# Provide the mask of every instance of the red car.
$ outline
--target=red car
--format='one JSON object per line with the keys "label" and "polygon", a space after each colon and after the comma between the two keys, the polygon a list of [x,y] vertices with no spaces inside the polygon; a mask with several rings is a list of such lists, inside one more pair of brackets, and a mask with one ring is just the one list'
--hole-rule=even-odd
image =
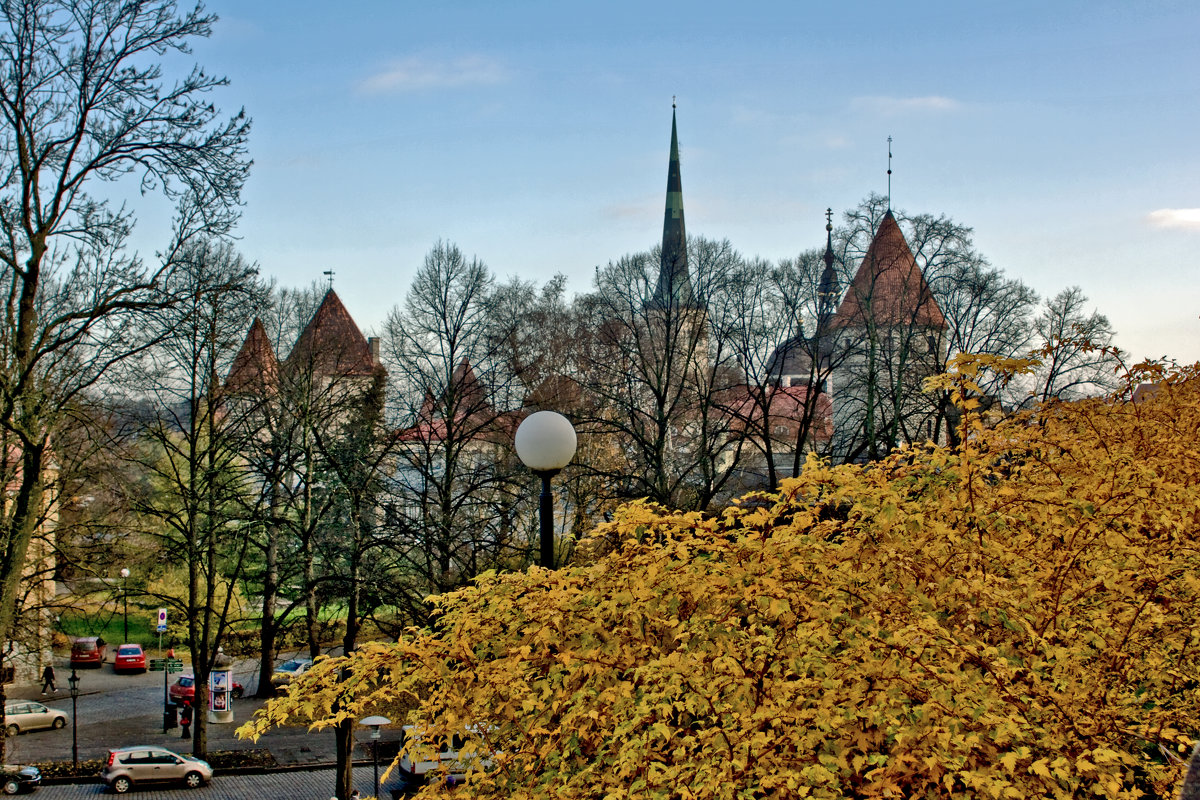
{"label": "red car", "polygon": [[106,645],[103,640],[97,637],[80,637],[73,642],[69,665],[73,668],[77,667],[90,666],[100,667],[105,658],[106,650]]}
{"label": "red car", "polygon": [[113,662],[113,669],[115,673],[126,672],[145,672],[147,668],[145,654],[140,644],[125,643],[118,646]]}
{"label": "red car", "polygon": [[[168,689],[168,695],[171,701],[178,705],[185,702],[193,703],[195,693],[195,675],[185,674],[179,677],[176,682],[170,685]],[[234,680],[231,691],[232,698],[242,698],[244,691],[243,686]]]}

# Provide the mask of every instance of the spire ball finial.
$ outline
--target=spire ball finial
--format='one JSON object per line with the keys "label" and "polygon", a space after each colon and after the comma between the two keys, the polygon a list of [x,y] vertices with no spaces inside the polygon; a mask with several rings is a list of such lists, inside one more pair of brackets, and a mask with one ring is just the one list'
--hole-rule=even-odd
{"label": "spire ball finial", "polygon": [[676,109],[676,97],[674,94],[672,97],[672,106],[673,110]]}
{"label": "spire ball finial", "polygon": [[825,214],[827,219],[827,223],[826,228],[827,232],[832,231],[832,209],[828,207]]}

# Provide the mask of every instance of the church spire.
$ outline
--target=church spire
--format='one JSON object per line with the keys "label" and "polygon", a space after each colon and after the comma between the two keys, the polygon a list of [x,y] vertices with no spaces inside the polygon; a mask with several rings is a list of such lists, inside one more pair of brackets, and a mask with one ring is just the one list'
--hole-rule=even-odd
{"label": "church spire", "polygon": [[688,271],[682,190],[675,108],[673,100],[672,126],[660,268],[653,304],[660,308],[693,308],[695,304]]}
{"label": "church spire", "polygon": [[823,329],[838,300],[838,282],[834,267],[835,257],[832,246],[832,209],[827,207],[826,216],[827,245],[823,258],[825,265],[818,288],[818,327]]}

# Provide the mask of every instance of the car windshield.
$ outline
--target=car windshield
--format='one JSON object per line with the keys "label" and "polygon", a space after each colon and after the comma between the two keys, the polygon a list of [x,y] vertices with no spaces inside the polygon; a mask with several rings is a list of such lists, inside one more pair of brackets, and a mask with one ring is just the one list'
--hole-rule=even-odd
{"label": "car windshield", "polygon": [[289,660],[279,667],[280,671],[284,671],[291,672],[296,671],[301,668],[303,662],[296,660]]}
{"label": "car windshield", "polygon": [[190,677],[181,677],[178,681],[178,685],[182,687],[192,687],[195,678]]}

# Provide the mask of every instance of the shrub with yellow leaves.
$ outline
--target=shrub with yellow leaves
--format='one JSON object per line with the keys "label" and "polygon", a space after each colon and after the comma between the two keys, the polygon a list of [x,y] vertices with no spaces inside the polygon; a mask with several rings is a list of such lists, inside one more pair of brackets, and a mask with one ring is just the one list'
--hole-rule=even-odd
{"label": "shrub with yellow leaves", "polygon": [[1008,418],[987,418],[973,408],[980,369],[1021,369],[1023,364],[971,357],[940,381],[959,395],[964,411],[961,447],[908,449],[869,467],[831,467],[814,459],[776,494],[749,496],[717,518],[675,513],[643,503],[629,504],[595,534],[615,544],[591,565],[484,576],[471,587],[436,599],[440,613],[434,628],[316,665],[288,696],[272,701],[242,732],[254,736],[277,724],[303,721],[316,727],[389,709],[430,734],[467,731],[490,767],[456,790],[461,798],[1053,798],[1169,796],[1181,770],[1163,755],[1188,752],[1200,717],[1196,664],[1200,635],[1200,383],[1196,371],[1142,366],[1130,380],[1154,380],[1160,391],[1141,404],[1117,397],[1057,403]]}

